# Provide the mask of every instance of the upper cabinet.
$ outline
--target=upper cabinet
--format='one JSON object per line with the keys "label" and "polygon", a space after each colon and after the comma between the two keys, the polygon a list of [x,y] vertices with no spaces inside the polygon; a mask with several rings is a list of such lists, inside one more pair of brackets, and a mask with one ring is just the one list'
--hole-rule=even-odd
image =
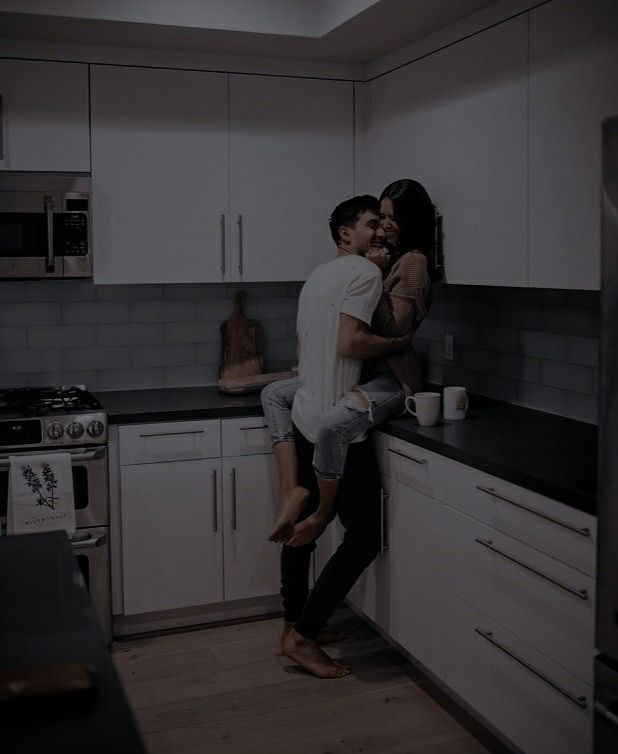
{"label": "upper cabinet", "polygon": [[88,66],[83,64],[10,60],[0,60],[0,166],[0,170],[29,171],[90,172],[90,159],[88,88]]}
{"label": "upper cabinet", "polygon": [[225,224],[229,203],[227,80],[226,74],[94,65],[91,72],[92,120],[92,163],[94,227],[94,283],[181,283],[222,281],[225,262],[226,231]]}
{"label": "upper cabinet", "polygon": [[353,194],[353,83],[345,82],[233,74],[230,78],[231,199],[232,251],[237,279],[245,281],[271,281],[304,280],[316,266],[331,259],[334,254],[334,245],[328,229],[328,219],[335,205]]}
{"label": "upper cabinet", "polygon": [[527,206],[527,18],[522,16],[483,32],[403,68],[375,79],[370,85],[369,153],[372,190],[378,194],[387,183],[399,178],[414,178],[423,183],[444,219],[445,278],[449,283],[519,286],[526,286]]}
{"label": "upper cabinet", "polygon": [[530,177],[529,202],[530,239],[529,256],[529,285],[539,287],[600,289],[601,124],[604,118],[618,115],[618,17],[615,0],[599,0],[593,3],[586,0],[557,0],[530,12],[530,85],[529,89],[530,149],[529,155]]}

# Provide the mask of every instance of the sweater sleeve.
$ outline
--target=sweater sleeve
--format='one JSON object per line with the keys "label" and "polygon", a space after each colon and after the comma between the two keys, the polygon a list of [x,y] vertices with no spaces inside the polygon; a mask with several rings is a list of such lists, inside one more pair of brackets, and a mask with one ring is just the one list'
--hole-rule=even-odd
{"label": "sweater sleeve", "polygon": [[426,258],[420,253],[407,252],[398,260],[394,264],[385,281],[384,291],[376,308],[373,320],[373,328],[379,334],[387,336],[403,335],[407,333],[412,334],[427,312],[427,298],[429,287],[429,276],[427,270]]}

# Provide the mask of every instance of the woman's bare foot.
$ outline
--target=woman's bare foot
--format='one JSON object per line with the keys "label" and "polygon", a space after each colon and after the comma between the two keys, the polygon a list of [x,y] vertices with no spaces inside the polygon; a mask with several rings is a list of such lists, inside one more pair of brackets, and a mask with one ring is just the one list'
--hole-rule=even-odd
{"label": "woman's bare foot", "polygon": [[328,523],[328,519],[315,513],[314,513],[294,526],[291,534],[286,541],[287,545],[295,547],[304,545],[318,538]]}
{"label": "woman's bare foot", "polygon": [[275,522],[274,528],[268,539],[273,542],[282,542],[289,538],[292,533],[295,523],[307,504],[309,492],[306,488],[296,485],[281,495],[281,503],[277,518]]}
{"label": "woman's bare foot", "polygon": [[287,633],[284,628],[285,637],[282,636],[281,646],[282,654],[287,657],[310,673],[318,677],[328,679],[340,678],[349,673],[348,669],[333,660],[321,649],[317,642],[304,638],[293,628]]}
{"label": "woman's bare foot", "polygon": [[[320,646],[330,644],[341,642],[347,640],[347,635],[337,629],[324,628],[318,635],[317,642]],[[282,643],[294,628],[294,622],[284,622],[282,630],[280,643]],[[337,660],[333,659],[334,662],[344,668]]]}

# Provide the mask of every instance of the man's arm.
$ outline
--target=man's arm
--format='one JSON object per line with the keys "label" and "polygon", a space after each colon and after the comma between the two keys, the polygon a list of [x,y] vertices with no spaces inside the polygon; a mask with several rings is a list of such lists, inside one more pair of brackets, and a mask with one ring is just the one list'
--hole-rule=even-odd
{"label": "man's arm", "polygon": [[385,357],[402,350],[410,343],[410,334],[400,337],[386,338],[375,335],[369,331],[369,325],[354,317],[341,313],[339,319],[338,344],[338,355],[343,358],[367,359]]}

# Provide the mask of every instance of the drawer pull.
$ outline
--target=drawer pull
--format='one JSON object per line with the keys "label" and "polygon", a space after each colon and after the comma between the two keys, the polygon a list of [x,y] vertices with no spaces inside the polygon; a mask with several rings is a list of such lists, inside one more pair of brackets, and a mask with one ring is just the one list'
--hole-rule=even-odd
{"label": "drawer pull", "polygon": [[218,509],[217,480],[217,470],[215,469],[212,473],[213,499],[213,519],[212,524],[214,533],[218,531],[218,514],[217,507]]}
{"label": "drawer pull", "polygon": [[517,662],[541,680],[553,688],[566,698],[584,710],[588,708],[586,696],[577,696],[566,690],[532,666],[522,658],[497,641],[494,637],[492,631],[484,631],[478,628],[474,628],[475,632],[508,656]]}
{"label": "drawer pull", "polygon": [[475,537],[475,541],[487,549],[499,555],[509,561],[518,565],[528,571],[542,578],[569,593],[585,601],[588,601],[588,590],[584,588],[579,590],[568,586],[537,570],[497,548],[493,544],[492,540],[482,540]]}
{"label": "drawer pull", "polygon": [[535,515],[548,521],[556,524],[585,537],[590,537],[590,529],[587,527],[577,527],[548,515],[540,512],[508,498],[496,492],[493,488],[477,486],[476,489],[519,508]]}
{"label": "drawer pull", "polygon": [[232,488],[232,530],[235,531],[237,527],[237,502],[236,479],[236,469],[232,468],[231,474]]}
{"label": "drawer pull", "polygon": [[192,435],[203,434],[205,430],[195,430],[191,431],[184,431],[168,432],[154,433],[140,434],[140,438],[163,437],[169,436],[188,435]]}
{"label": "drawer pull", "polygon": [[259,425],[257,426],[244,426],[239,428],[241,431],[256,430],[268,429],[268,425]]}
{"label": "drawer pull", "polygon": [[427,465],[427,459],[418,459],[411,456],[407,455],[400,451],[396,449],[388,448],[388,451],[399,456],[411,461],[419,465]]}
{"label": "drawer pull", "polygon": [[383,489],[385,488],[380,488],[380,548],[379,557],[383,556],[385,552],[389,549],[388,541],[386,536],[387,528],[386,522],[387,520],[387,502],[390,494]]}

